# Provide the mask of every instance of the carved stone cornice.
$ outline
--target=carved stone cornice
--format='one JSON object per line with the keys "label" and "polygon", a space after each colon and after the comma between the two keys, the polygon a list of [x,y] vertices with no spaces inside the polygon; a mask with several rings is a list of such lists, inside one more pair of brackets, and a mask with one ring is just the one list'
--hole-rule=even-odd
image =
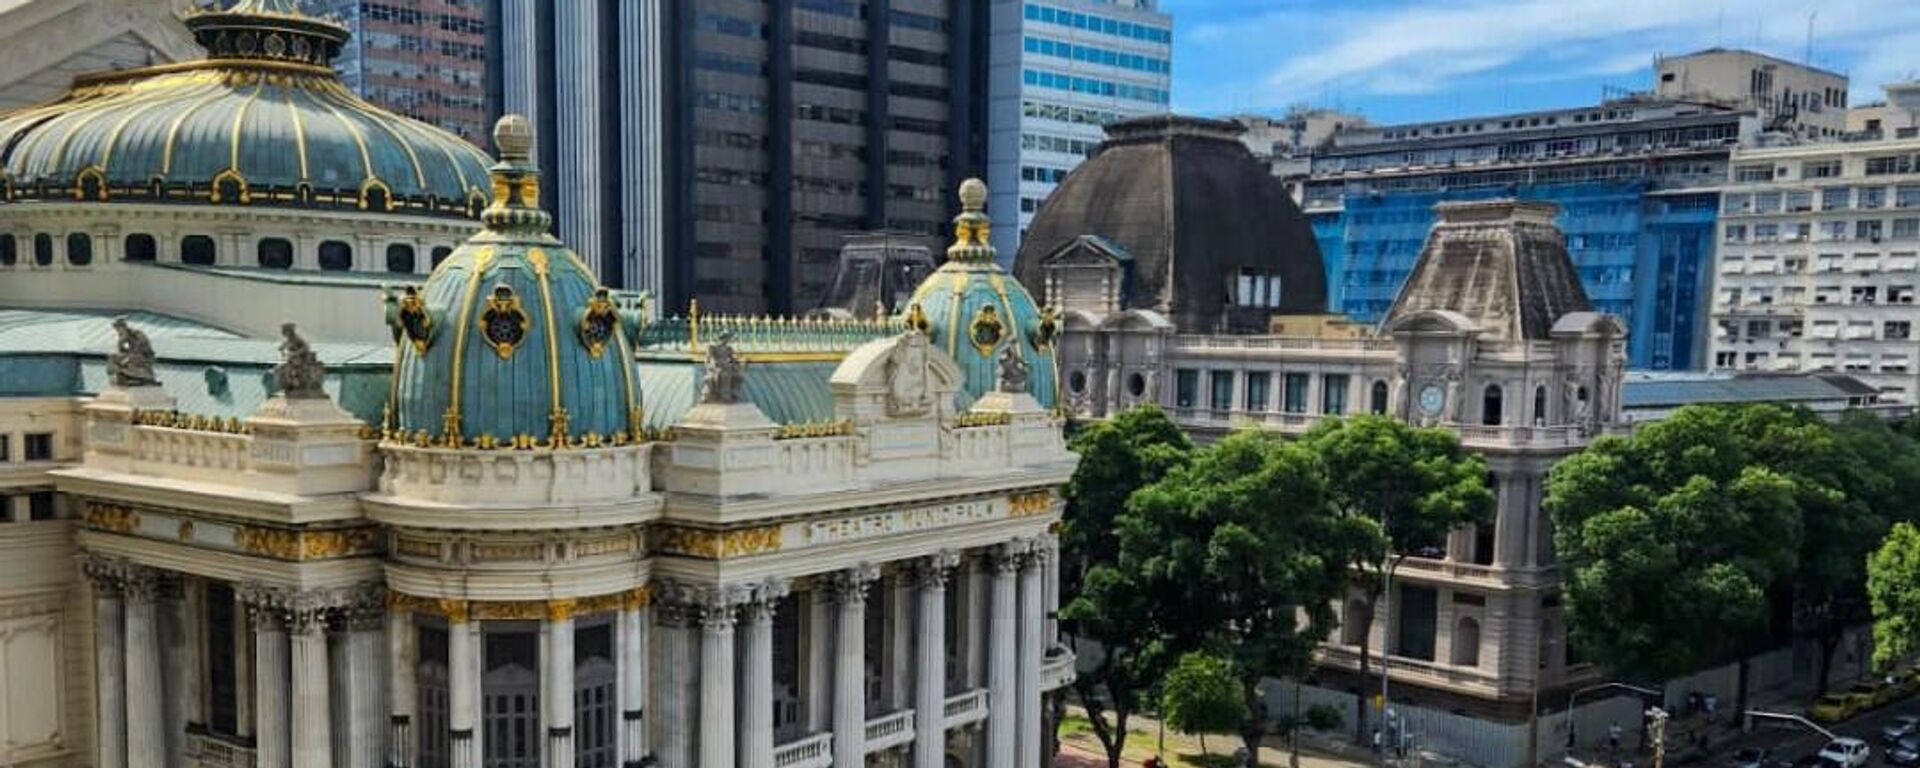
{"label": "carved stone cornice", "polygon": [[849,603],[863,603],[869,587],[881,577],[880,567],[869,563],[862,563],[852,567],[826,575],[822,582],[836,602]]}
{"label": "carved stone cornice", "polygon": [[442,616],[457,624],[472,620],[562,620],[581,615],[591,615],[643,608],[653,602],[653,589],[650,585],[637,588],[587,597],[571,597],[540,600],[464,600],[427,597],[390,592],[385,597],[386,610],[398,613],[414,613]]}
{"label": "carved stone cornice", "polygon": [[782,528],[778,524],[722,531],[682,526],[669,526],[658,528],[652,536],[652,548],[656,553],[687,556],[705,559],[728,559],[778,551],[782,545]]}

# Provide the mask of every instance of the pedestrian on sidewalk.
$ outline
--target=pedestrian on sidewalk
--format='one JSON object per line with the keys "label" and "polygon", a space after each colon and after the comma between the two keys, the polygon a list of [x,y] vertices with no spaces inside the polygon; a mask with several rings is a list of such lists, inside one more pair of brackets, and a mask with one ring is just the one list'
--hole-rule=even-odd
{"label": "pedestrian on sidewalk", "polygon": [[1618,721],[1614,721],[1609,727],[1608,738],[1611,755],[1617,758],[1619,754],[1622,733],[1622,729]]}
{"label": "pedestrian on sidewalk", "polygon": [[1377,727],[1372,730],[1372,749],[1376,754],[1380,753],[1383,747],[1382,734],[1380,729]]}

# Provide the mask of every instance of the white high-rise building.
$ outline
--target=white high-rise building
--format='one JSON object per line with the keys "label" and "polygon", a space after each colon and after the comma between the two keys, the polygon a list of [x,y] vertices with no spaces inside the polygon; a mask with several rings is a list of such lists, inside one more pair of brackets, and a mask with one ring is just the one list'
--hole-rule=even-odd
{"label": "white high-rise building", "polygon": [[988,160],[996,250],[1010,262],[1033,215],[1052,190],[1104,140],[1103,125],[1117,120],[1170,111],[1173,19],[1157,10],[1158,0],[995,0],[991,18],[989,134]]}
{"label": "white high-rise building", "polygon": [[1920,316],[1920,140],[1898,139],[1735,151],[1729,184],[1722,195],[1721,237],[1714,279],[1712,358],[1714,369],[1750,371],[1845,371],[1894,399],[1911,403],[1920,384],[1920,342],[1914,332]]}

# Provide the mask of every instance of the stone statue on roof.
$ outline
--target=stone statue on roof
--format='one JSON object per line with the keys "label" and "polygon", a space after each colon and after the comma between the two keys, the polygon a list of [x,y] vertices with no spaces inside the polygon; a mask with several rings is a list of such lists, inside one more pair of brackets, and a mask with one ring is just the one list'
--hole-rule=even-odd
{"label": "stone statue on roof", "polygon": [[700,399],[700,403],[731,404],[740,402],[744,375],[744,362],[733,348],[731,332],[724,332],[713,342],[707,345],[705,355],[705,375]]}
{"label": "stone statue on roof", "polygon": [[1018,340],[1005,346],[1002,353],[998,358],[999,369],[998,382],[999,391],[1009,393],[1023,393],[1027,391],[1027,381],[1029,374],[1029,365],[1020,352]]}
{"label": "stone statue on roof", "polygon": [[286,322],[282,326],[283,340],[279,348],[283,360],[273,369],[274,383],[284,396],[290,399],[323,399],[328,397],[323,388],[325,369],[308,343],[297,332],[295,324]]}
{"label": "stone statue on roof", "polygon": [[159,386],[154,370],[155,354],[150,341],[144,332],[132,327],[123,316],[113,320],[113,327],[118,335],[117,351],[109,356],[108,369],[112,385],[121,388]]}

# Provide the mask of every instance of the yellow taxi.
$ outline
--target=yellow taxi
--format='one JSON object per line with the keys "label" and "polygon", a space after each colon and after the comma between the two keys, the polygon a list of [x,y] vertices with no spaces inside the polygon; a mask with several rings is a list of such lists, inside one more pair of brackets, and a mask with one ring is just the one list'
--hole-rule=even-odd
{"label": "yellow taxi", "polygon": [[1858,698],[1847,693],[1830,693],[1819,698],[1812,707],[1811,716],[1813,720],[1825,723],[1832,723],[1848,719],[1862,710]]}

